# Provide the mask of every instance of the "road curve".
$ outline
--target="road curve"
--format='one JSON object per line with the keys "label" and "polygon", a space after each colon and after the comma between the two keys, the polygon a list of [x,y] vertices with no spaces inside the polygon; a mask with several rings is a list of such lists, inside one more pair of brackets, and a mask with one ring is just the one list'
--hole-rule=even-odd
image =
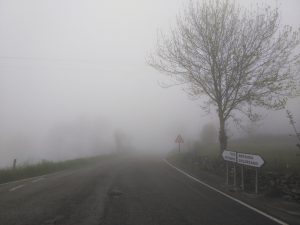
{"label": "road curve", "polygon": [[157,158],[125,157],[101,161],[97,164],[75,170],[71,170],[30,180],[21,181],[0,186],[0,225],[49,225],[53,224],[66,225],[80,224],[103,225],[198,225],[251,225],[273,225],[277,223],[231,200],[183,175],[169,166],[162,160]]}

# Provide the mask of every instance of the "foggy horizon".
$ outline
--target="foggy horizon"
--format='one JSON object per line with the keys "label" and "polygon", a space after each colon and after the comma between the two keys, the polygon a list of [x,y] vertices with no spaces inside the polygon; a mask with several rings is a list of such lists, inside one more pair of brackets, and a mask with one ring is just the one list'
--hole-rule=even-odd
{"label": "foggy horizon", "polygon": [[[0,118],[0,167],[10,166],[15,157],[22,163],[30,163],[42,160],[60,160],[105,153],[116,150],[120,137],[123,147],[142,152],[166,153],[175,147],[175,137],[180,133],[187,142],[199,140],[202,128],[205,124],[212,123],[218,128],[216,111],[212,108],[211,113],[207,114],[201,108],[201,99],[195,100],[188,97],[181,86],[162,88],[162,83],[171,83],[168,77],[156,71],[146,63],[147,54],[153,50],[159,29],[167,29],[174,24],[175,18],[186,1],[176,0],[159,1],[133,0],[125,1],[73,1],[69,0],[57,1],[16,1],[0,0],[0,81],[0,101],[1,105]],[[284,110],[264,112],[264,118],[255,129],[255,134],[288,135],[293,132]],[[281,14],[281,24],[291,25],[296,30],[300,25],[300,2],[296,0],[278,1]],[[289,100],[287,107],[293,114],[298,128],[300,123],[300,97]],[[247,133],[231,125],[230,132],[233,138],[247,136]],[[237,1],[244,6],[250,6],[250,0]],[[265,2],[276,7],[276,1],[269,0]]]}

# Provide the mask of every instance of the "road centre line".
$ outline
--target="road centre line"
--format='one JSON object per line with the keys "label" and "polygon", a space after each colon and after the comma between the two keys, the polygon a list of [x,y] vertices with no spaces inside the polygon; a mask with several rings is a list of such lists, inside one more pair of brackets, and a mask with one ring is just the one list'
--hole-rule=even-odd
{"label": "road centre line", "polygon": [[24,182],[30,181],[34,179],[44,178],[45,179],[51,176],[59,174],[65,172],[64,170],[62,171],[60,171],[51,173],[47,173],[42,175],[26,178],[18,180],[11,181],[4,183],[0,183],[0,189],[3,186],[10,185],[15,183]]}
{"label": "road centre line", "polygon": [[288,225],[287,223],[280,220],[258,209],[252,206],[251,206],[246,203],[231,196],[217,189],[192,176],[187,173],[176,167],[170,163],[165,159],[164,158],[164,162],[171,167],[181,173],[185,175],[191,179],[205,186],[210,189],[215,191],[224,196],[246,207],[266,217],[279,224],[284,225]]}
{"label": "road centre line", "polygon": [[18,180],[11,181],[4,183],[2,183],[1,182],[0,187],[4,186],[9,185],[20,182],[26,182],[31,180],[40,178],[45,176],[47,175],[41,175],[39,176],[31,177]]}
{"label": "road centre line", "polygon": [[31,181],[31,183],[35,183],[40,181],[44,179],[45,179],[45,177],[41,177],[37,179]]}
{"label": "road centre line", "polygon": [[21,185],[19,185],[14,187],[10,189],[9,188],[9,192],[12,192],[25,186],[25,184]]}

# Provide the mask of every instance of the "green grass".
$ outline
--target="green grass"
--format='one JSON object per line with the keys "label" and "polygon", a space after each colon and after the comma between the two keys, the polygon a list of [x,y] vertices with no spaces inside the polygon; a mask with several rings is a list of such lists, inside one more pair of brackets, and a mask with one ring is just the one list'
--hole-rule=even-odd
{"label": "green grass", "polygon": [[[270,171],[283,173],[296,172],[300,173],[300,150],[296,146],[294,142],[289,141],[289,139],[278,137],[274,137],[270,138],[266,137],[259,138],[247,139],[242,139],[230,142],[228,149],[233,151],[259,155],[264,159],[265,165],[261,168],[266,172]],[[213,144],[209,144],[197,143],[190,151],[196,156],[202,157],[205,156],[212,160],[216,159],[219,155],[219,146],[217,143]],[[188,156],[180,156],[185,158]]]}
{"label": "green grass", "polygon": [[300,152],[294,145],[286,143],[266,143],[264,144],[260,144],[259,146],[255,144],[239,145],[237,144],[232,146],[232,150],[247,153],[260,155],[264,159],[265,163],[263,167],[264,171],[285,172],[300,172],[300,155],[298,156]]}
{"label": "green grass", "polygon": [[78,168],[85,165],[90,165],[90,164],[98,162],[99,160],[103,160],[113,156],[111,155],[103,155],[99,156],[84,158],[80,158],[71,160],[61,161],[62,162],[43,161],[37,164],[31,165],[26,165],[18,167],[14,169],[10,168],[2,169],[0,171],[0,184],[12,181],[38,176],[63,170],[73,168]]}

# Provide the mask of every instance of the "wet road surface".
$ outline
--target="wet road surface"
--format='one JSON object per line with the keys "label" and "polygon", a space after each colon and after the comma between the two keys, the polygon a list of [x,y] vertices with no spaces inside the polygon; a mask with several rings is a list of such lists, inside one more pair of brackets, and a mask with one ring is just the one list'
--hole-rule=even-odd
{"label": "wet road surface", "polygon": [[224,225],[264,225],[279,224],[194,181],[175,170],[165,163],[162,159],[154,157],[147,158],[139,157],[123,157],[100,162],[96,164],[79,169],[65,171],[23,181],[15,182],[0,186],[0,225],[49,225],[53,224],[66,225],[78,224],[105,225],[211,225],[219,224]]}

